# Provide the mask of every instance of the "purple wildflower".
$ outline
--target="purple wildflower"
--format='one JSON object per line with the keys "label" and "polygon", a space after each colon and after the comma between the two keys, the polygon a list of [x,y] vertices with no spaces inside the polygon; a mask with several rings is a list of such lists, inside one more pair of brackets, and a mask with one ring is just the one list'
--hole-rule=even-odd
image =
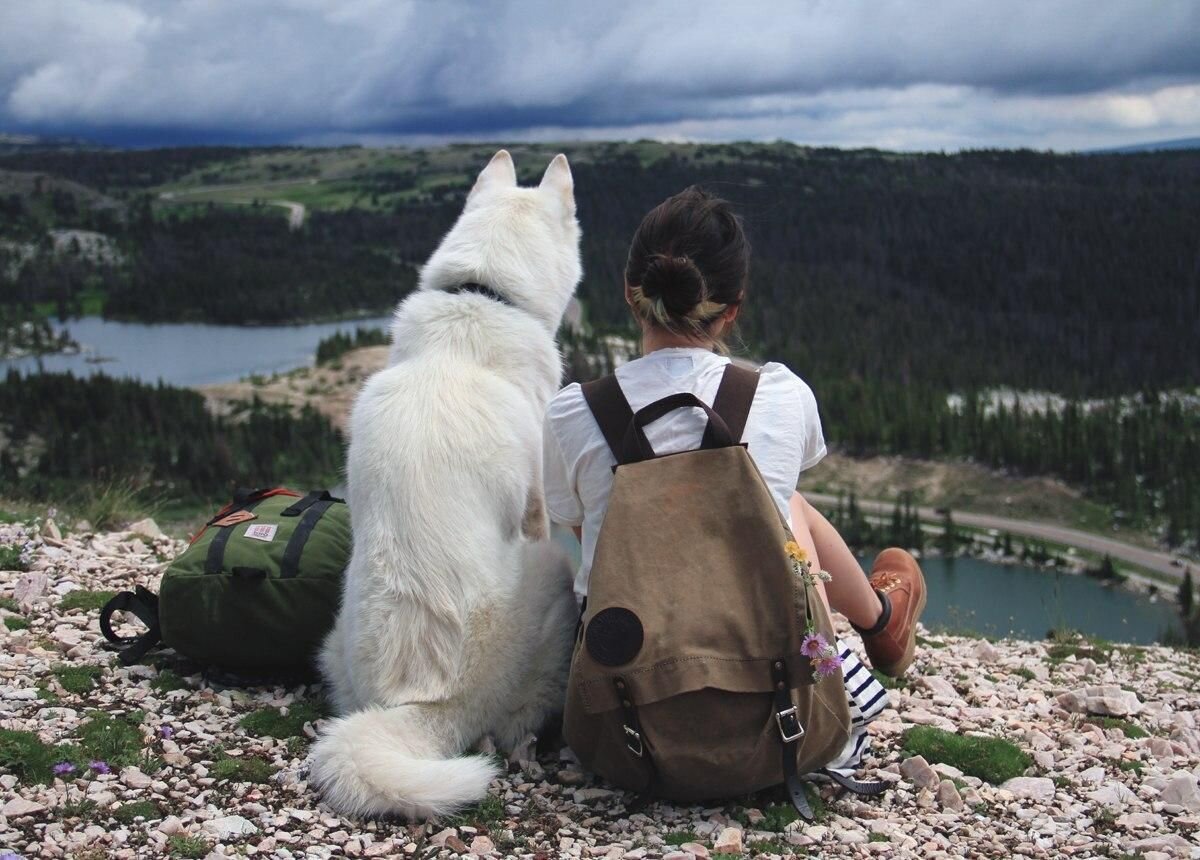
{"label": "purple wildflower", "polygon": [[64,776],[68,774],[73,773],[76,769],[75,765],[67,761],[63,761],[54,765],[52,769],[54,774],[60,776]]}
{"label": "purple wildflower", "polygon": [[827,652],[818,657],[814,661],[815,673],[818,678],[823,678],[837,673],[842,667],[842,658],[834,652]]}
{"label": "purple wildflower", "polygon": [[89,763],[89,768],[97,774],[107,774],[111,773],[111,769],[107,762],[100,760],[94,760]]}
{"label": "purple wildflower", "polygon": [[172,738],[174,733],[173,728],[168,725],[162,725],[159,729],[159,733],[161,737],[168,740]]}
{"label": "purple wildflower", "polygon": [[11,852],[5,851],[7,852],[0,853],[0,860],[23,860],[21,855]]}
{"label": "purple wildflower", "polygon": [[807,657],[814,659],[819,657],[830,648],[823,634],[818,633],[806,635],[801,645],[801,653]]}

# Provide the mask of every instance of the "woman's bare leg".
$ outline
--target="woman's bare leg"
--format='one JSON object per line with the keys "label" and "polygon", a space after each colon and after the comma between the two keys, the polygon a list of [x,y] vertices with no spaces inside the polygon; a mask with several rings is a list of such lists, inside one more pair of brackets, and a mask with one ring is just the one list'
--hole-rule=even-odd
{"label": "woman's bare leg", "polygon": [[882,609],[879,598],[869,583],[858,561],[835,528],[798,493],[794,493],[790,503],[794,532],[798,529],[806,534],[810,547],[796,535],[797,541],[811,551],[815,547],[814,569],[827,571],[833,578],[826,584],[828,604],[844,615],[858,628],[871,629],[879,619]]}
{"label": "woman's bare leg", "polygon": [[[796,517],[795,500],[800,497],[796,495],[792,499],[793,524],[792,531],[794,539],[806,552],[811,563],[813,571],[822,570],[822,564],[814,540],[805,517]],[[827,583],[818,580],[815,585],[817,591],[828,612],[830,610],[830,601],[826,589]]]}

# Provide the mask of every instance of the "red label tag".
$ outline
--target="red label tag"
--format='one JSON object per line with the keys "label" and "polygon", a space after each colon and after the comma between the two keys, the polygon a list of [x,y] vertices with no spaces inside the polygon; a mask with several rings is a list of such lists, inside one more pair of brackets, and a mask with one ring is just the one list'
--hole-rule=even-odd
{"label": "red label tag", "polygon": [[234,512],[225,516],[218,520],[214,521],[213,526],[223,527],[232,526],[244,522],[255,519],[256,515],[252,512],[243,510]]}

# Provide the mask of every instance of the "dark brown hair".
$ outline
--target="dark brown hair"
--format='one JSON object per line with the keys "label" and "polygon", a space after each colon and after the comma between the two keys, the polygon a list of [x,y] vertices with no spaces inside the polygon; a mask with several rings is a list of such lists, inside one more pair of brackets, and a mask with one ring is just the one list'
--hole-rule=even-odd
{"label": "dark brown hair", "polygon": [[742,302],[748,281],[750,249],[740,218],[734,214],[729,204],[695,185],[661,202],[644,217],[633,237],[625,270],[625,280],[631,289],[634,313],[641,319],[679,334],[709,336],[712,323],[729,307]]}

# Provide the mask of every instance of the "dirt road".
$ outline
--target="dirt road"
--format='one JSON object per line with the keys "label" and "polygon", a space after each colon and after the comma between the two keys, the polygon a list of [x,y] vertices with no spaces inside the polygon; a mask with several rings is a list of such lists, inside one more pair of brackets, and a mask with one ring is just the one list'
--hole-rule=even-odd
{"label": "dirt road", "polygon": [[[1174,564],[1172,555],[1165,553],[1146,549],[1091,533],[1049,524],[990,515],[954,511],[952,515],[955,523],[973,528],[988,529],[1073,547],[1101,555],[1107,554],[1116,560],[1158,573],[1175,581],[1182,581],[1184,568]],[[857,500],[857,504],[865,513],[885,516],[890,515],[894,507],[893,503]],[[818,506],[837,504],[837,497],[825,494],[805,493],[806,499]],[[917,510],[922,520],[937,521],[943,516],[935,508],[921,507]]]}

